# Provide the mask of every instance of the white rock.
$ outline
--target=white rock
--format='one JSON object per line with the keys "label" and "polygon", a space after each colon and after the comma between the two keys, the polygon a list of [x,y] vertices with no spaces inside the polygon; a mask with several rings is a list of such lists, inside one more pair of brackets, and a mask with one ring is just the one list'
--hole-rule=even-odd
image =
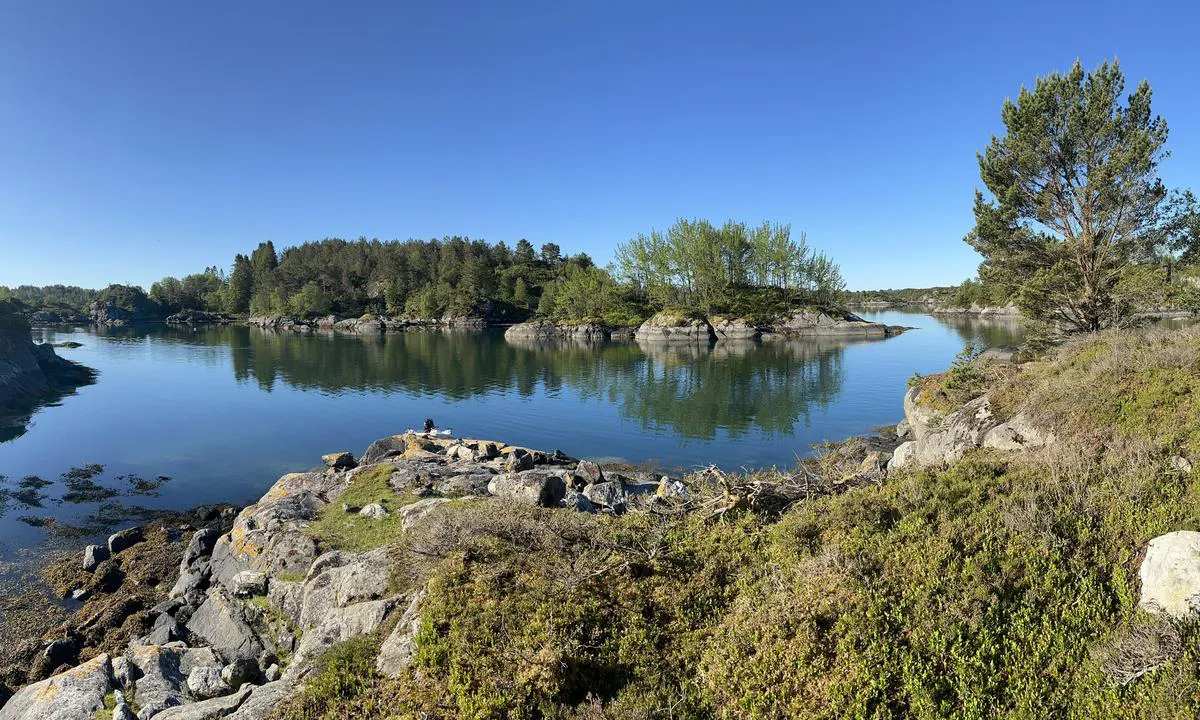
{"label": "white rock", "polygon": [[193,667],[187,678],[187,688],[192,697],[199,699],[206,699],[225,694],[231,689],[222,679],[222,668],[218,666]]}
{"label": "white rock", "polygon": [[376,518],[381,518],[389,515],[388,511],[380,504],[373,503],[362,507],[358,514],[363,517]]}
{"label": "white rock", "polygon": [[911,463],[917,456],[917,441],[907,441],[898,446],[893,452],[892,456],[887,465],[887,471],[890,473],[900,469]]}
{"label": "white rock", "polygon": [[1200,532],[1188,531],[1175,531],[1152,539],[1139,571],[1142,588],[1139,606],[1151,612],[1165,612],[1180,619],[1200,610]]}

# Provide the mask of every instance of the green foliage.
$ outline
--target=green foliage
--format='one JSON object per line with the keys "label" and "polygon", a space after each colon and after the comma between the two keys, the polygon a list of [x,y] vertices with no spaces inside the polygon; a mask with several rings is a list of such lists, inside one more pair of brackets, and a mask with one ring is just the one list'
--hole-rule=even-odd
{"label": "green foliage", "polygon": [[629,296],[628,289],[617,284],[606,270],[592,266],[584,267],[571,261],[566,266],[563,276],[549,285],[544,291],[538,309],[538,314],[559,321],[590,321],[612,326],[635,326],[648,317],[648,313]]}
{"label": "green foliage", "polygon": [[[386,706],[361,702],[378,679],[374,662],[380,646],[379,638],[368,635],[337,643],[318,659],[312,675],[306,682],[302,691],[288,700],[273,713],[271,717],[292,720],[314,720],[353,717],[384,717],[387,710]],[[345,715],[345,706],[349,700],[359,700],[358,712],[354,715]]]}
{"label": "green foliage", "polygon": [[681,305],[711,312],[722,308],[739,289],[749,287],[768,287],[801,293],[807,301],[819,304],[837,303],[845,285],[837,265],[824,254],[810,249],[803,234],[797,242],[790,237],[790,226],[765,223],[756,227],[728,221],[720,228],[705,220],[680,219],[664,234],[655,230],[618,246],[615,257],[619,277],[646,295],[653,306]]}
{"label": "green foliage", "polygon": [[209,267],[204,272],[186,276],[181,280],[169,276],[152,285],[148,297],[160,306],[165,313],[170,314],[183,310],[202,309],[222,310],[227,305],[228,297],[225,277],[217,267]]}
{"label": "green foliage", "polygon": [[113,284],[108,286],[98,293],[96,302],[100,304],[114,307],[127,312],[138,318],[162,317],[163,313],[163,308],[150,298],[143,289],[137,286]]}
{"label": "green foliage", "polygon": [[42,309],[59,310],[68,310],[81,313],[98,296],[98,291],[74,286],[53,285],[41,287],[22,285],[11,288],[0,285],[0,299],[9,298],[19,300],[27,306],[27,310],[34,311]]}
{"label": "green foliage", "polygon": [[979,271],[982,280],[1012,289],[1024,314],[1075,330],[1090,331],[1121,323],[1136,307],[1115,290],[1127,267],[1154,255],[1163,247],[1180,248],[1180,238],[1198,223],[1193,202],[1166,203],[1167,191],[1156,175],[1167,137],[1166,121],[1150,112],[1151,86],[1144,81],[1121,103],[1125,79],[1116,61],[1085,73],[1078,60],[1069,72],[1039,78],[1033,90],[1022,89],[1016,101],[1006,101],[1001,112],[1006,134],[993,140],[979,158],[981,177],[993,200],[977,190],[975,204],[976,227],[966,239],[985,259]]}

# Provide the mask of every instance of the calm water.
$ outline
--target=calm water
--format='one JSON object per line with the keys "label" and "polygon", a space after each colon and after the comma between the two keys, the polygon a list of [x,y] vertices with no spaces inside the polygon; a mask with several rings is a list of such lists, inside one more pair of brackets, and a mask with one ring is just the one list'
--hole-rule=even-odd
{"label": "calm water", "polygon": [[[623,342],[594,347],[509,344],[500,333],[410,333],[381,337],[275,335],[245,328],[34,331],[39,341],[84,343],[60,354],[99,370],[99,382],[36,414],[24,435],[0,444],[0,470],[10,494],[0,521],[0,557],[39,542],[46,534],[31,518],[55,517],[77,524],[114,505],[181,509],[218,500],[243,503],[256,499],[281,473],[313,467],[323,452],[347,449],[359,454],[372,440],[418,426],[429,416],[458,435],[491,438],[593,458],[660,462],[670,467],[716,464],[728,469],[790,464],[817,442],[842,438],[899,420],[905,383],[912,374],[942,371],[967,341],[1015,345],[1020,328],[1010,323],[885,312],[866,314],[872,320],[920,328],[893,339],[871,341],[817,340],[698,348],[645,347]],[[93,462],[105,470],[90,482],[71,485],[62,474]],[[32,474],[53,483],[30,492],[19,480]]]}

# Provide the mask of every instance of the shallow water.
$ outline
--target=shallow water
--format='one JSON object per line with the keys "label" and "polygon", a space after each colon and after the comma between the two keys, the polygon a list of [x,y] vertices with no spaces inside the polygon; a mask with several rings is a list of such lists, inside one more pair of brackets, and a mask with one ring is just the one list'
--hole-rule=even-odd
{"label": "shallow water", "polygon": [[[27,523],[47,516],[79,525],[102,508],[111,517],[132,507],[185,509],[205,502],[253,502],[282,473],[316,466],[322,453],[346,449],[359,453],[374,439],[420,426],[427,416],[461,436],[490,438],[546,449],[559,448],[574,456],[690,467],[715,464],[728,469],[791,464],[818,442],[844,438],[899,420],[906,381],[914,373],[942,372],[967,341],[1006,346],[1019,342],[1020,328],[1015,322],[891,312],[864,313],[871,320],[918,328],[887,340],[816,339],[777,343],[674,347],[613,343],[599,346],[510,344],[499,333],[406,333],[381,337],[278,335],[242,327],[109,330],[35,330],[35,339],[52,342],[77,341],[84,346],[59,353],[100,371],[98,382],[35,414],[24,434],[0,445],[0,469],[9,498],[0,509],[0,558],[39,543],[47,531]],[[62,474],[87,464],[103,464],[103,472],[90,480],[68,482]],[[52,483],[31,492],[20,480],[32,474]]]}

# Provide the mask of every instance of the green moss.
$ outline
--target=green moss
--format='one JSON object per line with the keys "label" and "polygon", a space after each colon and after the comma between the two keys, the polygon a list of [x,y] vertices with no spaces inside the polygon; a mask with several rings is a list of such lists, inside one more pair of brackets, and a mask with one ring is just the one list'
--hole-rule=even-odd
{"label": "green moss", "polygon": [[[304,689],[297,695],[287,700],[271,717],[281,720],[314,720],[322,718],[373,717],[391,717],[386,704],[366,702],[369,694],[379,681],[375,668],[375,659],[380,647],[380,639],[372,634],[335,644],[318,659],[315,672],[306,682]],[[347,714],[347,706],[351,700],[356,701],[357,711]]]}
{"label": "green moss", "polygon": [[[365,550],[388,546],[398,541],[403,533],[402,519],[396,510],[419,499],[411,494],[399,495],[387,484],[394,467],[388,464],[380,464],[357,474],[348,489],[334,502],[324,508],[320,519],[308,526],[307,532],[317,539],[323,549]],[[343,511],[342,503],[360,507],[376,502],[390,512],[386,517],[378,518],[363,517],[356,513]]]}

